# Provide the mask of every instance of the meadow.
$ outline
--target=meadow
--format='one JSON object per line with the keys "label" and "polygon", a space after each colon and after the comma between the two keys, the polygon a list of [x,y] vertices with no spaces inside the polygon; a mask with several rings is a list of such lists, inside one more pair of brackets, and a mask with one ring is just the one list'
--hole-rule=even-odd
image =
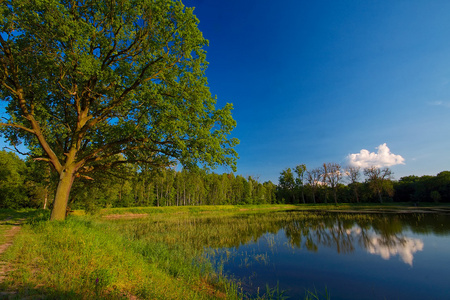
{"label": "meadow", "polygon": [[[51,299],[240,299],[249,297],[242,291],[240,282],[229,278],[222,273],[220,264],[209,259],[212,249],[223,247],[237,247],[257,238],[266,232],[274,232],[290,219],[289,214],[272,214],[273,212],[292,211],[300,211],[353,210],[396,210],[405,208],[394,206],[317,205],[313,206],[275,205],[249,206],[230,206],[219,206],[118,208],[104,209],[94,215],[87,215],[82,211],[75,211],[63,222],[48,222],[49,212],[40,210],[17,212],[0,212],[2,219],[12,215],[8,222],[25,219],[21,231],[15,238],[14,243],[3,256],[2,260],[7,261],[12,267],[7,276],[0,284],[0,290],[13,292],[3,295],[10,299],[34,298]],[[283,292],[272,286],[259,293],[256,299],[283,299]],[[305,291],[305,299],[320,299],[318,294]],[[360,214],[359,219],[371,218]],[[309,219],[314,216],[305,212]]]}
{"label": "meadow", "polygon": [[[14,266],[0,286],[1,290],[15,292],[7,296],[12,299],[28,297],[51,299],[63,298],[70,299],[91,298],[114,299],[240,299],[245,296],[240,293],[239,284],[228,280],[214,269],[211,263],[202,255],[203,251],[202,243],[208,234],[203,231],[193,231],[185,224],[192,224],[206,218],[221,218],[235,214],[254,212],[251,208],[223,207],[214,207],[106,209],[94,216],[84,215],[83,211],[76,211],[64,222],[47,222],[49,211],[34,211],[34,216],[30,217],[30,210],[26,214],[28,219],[12,245],[2,258]],[[218,232],[212,239],[221,239]],[[3,213],[2,217],[9,215],[10,211]],[[141,218],[134,218],[137,214]]]}

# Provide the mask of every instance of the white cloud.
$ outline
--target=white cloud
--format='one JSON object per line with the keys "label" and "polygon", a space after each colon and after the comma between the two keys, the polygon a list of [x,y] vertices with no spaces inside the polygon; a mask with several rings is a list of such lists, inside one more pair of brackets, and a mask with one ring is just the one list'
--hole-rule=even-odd
{"label": "white cloud", "polygon": [[399,164],[404,164],[404,158],[400,155],[396,155],[390,152],[390,150],[385,143],[375,148],[378,149],[377,153],[369,151],[363,148],[359,153],[353,154],[348,155],[347,157],[350,166],[365,168],[373,166],[380,168],[383,167],[387,167]]}

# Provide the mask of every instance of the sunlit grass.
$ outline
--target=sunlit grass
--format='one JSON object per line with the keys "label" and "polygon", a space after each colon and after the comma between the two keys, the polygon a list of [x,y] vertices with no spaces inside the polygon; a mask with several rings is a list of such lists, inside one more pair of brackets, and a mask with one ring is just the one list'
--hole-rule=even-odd
{"label": "sunlit grass", "polygon": [[[46,217],[39,213],[33,220],[24,225],[14,244],[7,253],[6,259],[14,264],[14,270],[0,287],[4,290],[16,290],[18,298],[31,297],[86,299],[98,298],[115,299],[123,299],[135,297],[146,299],[238,299],[244,297],[239,287],[239,282],[234,282],[224,277],[217,265],[213,266],[205,249],[215,247],[227,247],[243,244],[256,239],[267,231],[277,231],[278,223],[287,221],[286,216],[266,212],[278,210],[268,206],[262,210],[250,207],[200,207],[200,209],[183,209],[165,208],[161,211],[149,213],[140,219],[111,219],[100,216],[71,216],[64,222],[41,221]],[[135,209],[134,213],[150,212],[153,208]],[[121,215],[130,210],[114,210]],[[280,206],[280,211],[287,208]]]}
{"label": "sunlit grass", "polygon": [[118,228],[109,229],[111,221],[103,223],[85,218],[70,218],[65,222],[42,222],[37,224],[24,226],[7,256],[15,265],[16,270],[10,273],[10,278],[3,284],[2,289],[14,289],[19,291],[18,297],[34,297],[42,294],[53,297],[94,299],[93,298],[111,298],[115,299],[135,297],[150,299],[204,299],[215,298],[228,290],[228,298],[236,298],[237,292],[226,281],[220,282],[214,277],[214,272],[206,262],[192,263],[192,257],[178,249],[164,244],[126,236],[118,233]]}
{"label": "sunlit grass", "polygon": [[[336,205],[333,203],[319,203],[317,204],[299,204],[295,205],[289,204],[273,204],[251,205],[219,205],[189,206],[144,207],[112,208],[101,209],[97,214],[101,216],[131,214],[193,214],[204,214],[209,212],[214,213],[231,214],[242,213],[247,214],[253,212],[284,211],[335,211],[350,210],[354,211],[367,210],[378,210],[415,209],[423,209],[440,207],[444,209],[450,209],[450,204],[421,203],[418,208],[409,203],[339,203]],[[71,213],[74,215],[84,215],[84,211],[77,210]]]}
{"label": "sunlit grass", "polygon": [[[105,209],[95,216],[85,216],[82,211],[77,211],[64,222],[47,222],[49,212],[38,211],[17,213],[11,220],[20,220],[26,213],[29,219],[4,257],[14,265],[14,270],[1,286],[0,290],[18,290],[17,298],[33,298],[112,299],[140,298],[145,299],[235,299],[247,297],[240,289],[240,282],[228,279],[223,272],[222,264],[233,254],[229,251],[220,253],[213,249],[222,248],[236,248],[249,242],[255,241],[266,233],[275,233],[284,227],[294,247],[303,242],[295,238],[307,234],[305,228],[322,231],[328,221],[324,216],[326,209],[335,207],[335,204],[306,206],[300,205],[226,206],[171,207],[118,208]],[[343,229],[351,228],[355,222],[363,226],[373,221],[373,215],[342,212],[338,215]],[[268,288],[259,299],[280,299],[284,297],[283,291]],[[266,263],[268,257],[250,253],[246,263]],[[304,295],[310,299],[317,299],[318,293],[314,292]],[[352,205],[341,205],[339,209],[353,209]]]}

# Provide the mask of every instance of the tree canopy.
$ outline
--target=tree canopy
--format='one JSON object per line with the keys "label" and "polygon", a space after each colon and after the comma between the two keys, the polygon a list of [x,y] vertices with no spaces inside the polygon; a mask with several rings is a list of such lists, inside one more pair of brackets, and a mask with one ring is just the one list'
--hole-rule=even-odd
{"label": "tree canopy", "polygon": [[230,165],[234,170],[237,156],[233,148],[239,141],[228,136],[236,124],[231,115],[232,104],[216,109],[216,98],[211,95],[205,74],[207,65],[205,47],[208,42],[197,27],[198,21],[191,8],[185,8],[180,1],[164,0],[125,0],[121,1],[89,0],[82,1],[56,0],[11,0],[3,2],[0,11],[0,99],[7,102],[8,119],[1,122],[2,134],[15,146],[23,142],[35,159],[47,161],[60,176],[51,219],[63,219],[73,179],[93,171],[124,163],[144,163],[156,167],[172,165],[176,160],[189,168],[200,163],[205,166]]}

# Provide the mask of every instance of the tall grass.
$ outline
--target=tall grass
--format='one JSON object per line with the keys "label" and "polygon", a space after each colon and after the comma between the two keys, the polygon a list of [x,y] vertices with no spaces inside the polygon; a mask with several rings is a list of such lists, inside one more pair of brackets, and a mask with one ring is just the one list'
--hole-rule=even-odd
{"label": "tall grass", "polygon": [[12,271],[8,279],[0,288],[18,290],[17,298],[44,296],[48,298],[91,299],[99,298],[112,299],[131,298],[135,297],[149,299],[186,299],[239,298],[236,287],[225,281],[217,280],[211,267],[205,262],[199,261],[193,263],[192,257],[183,253],[182,249],[150,240],[138,239],[119,233],[118,227],[110,226],[112,222],[100,222],[89,218],[75,217],[63,222],[40,222],[25,226],[8,253],[6,258],[14,263],[16,270]]}

